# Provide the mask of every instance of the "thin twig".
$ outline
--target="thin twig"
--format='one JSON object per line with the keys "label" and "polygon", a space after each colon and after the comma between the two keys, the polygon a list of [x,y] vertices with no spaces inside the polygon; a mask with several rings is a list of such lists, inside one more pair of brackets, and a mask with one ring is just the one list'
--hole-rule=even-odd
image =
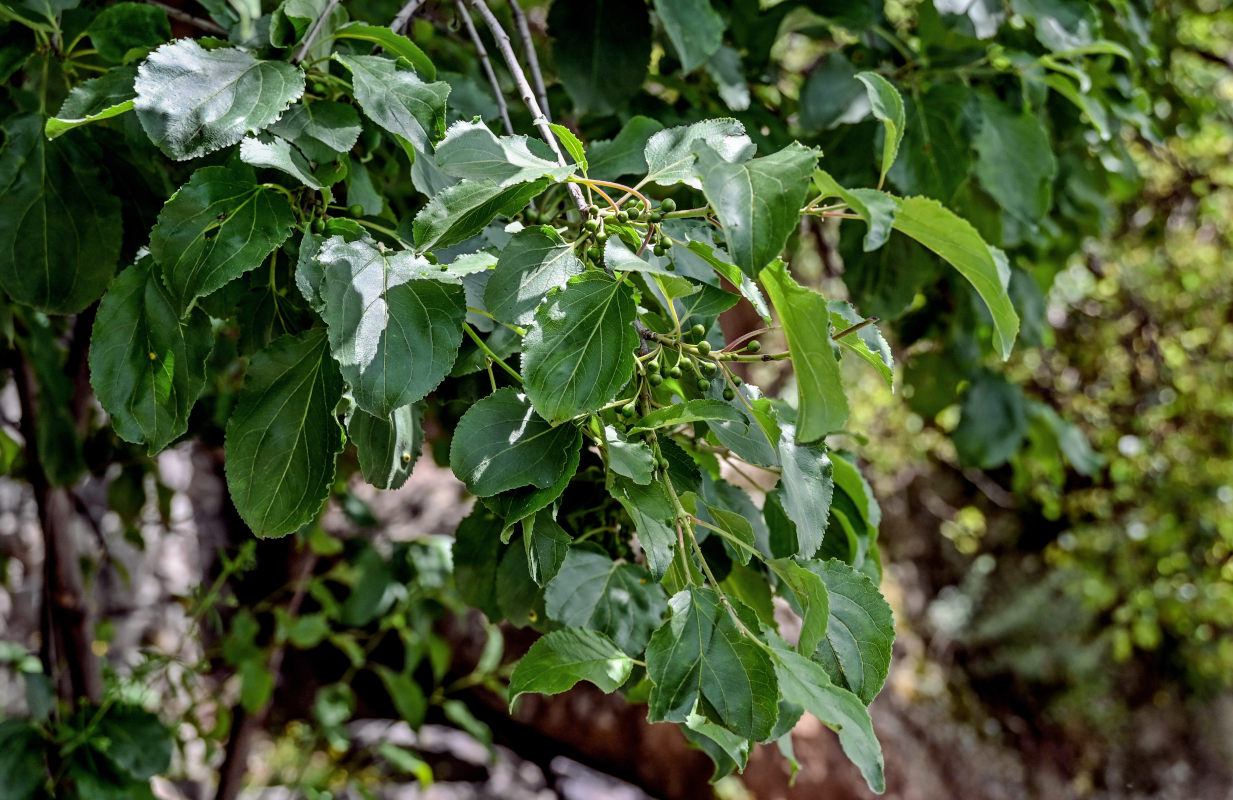
{"label": "thin twig", "polygon": [[320,32],[326,20],[338,5],[341,0],[330,0],[323,12],[317,19],[293,60],[293,63],[298,64],[304,60]]}
{"label": "thin twig", "polygon": [[156,0],[146,0],[147,4],[160,8],[171,18],[198,28],[208,33],[224,36],[228,33],[225,29],[212,21],[189,14],[179,9]]}
{"label": "thin twig", "polygon": [[550,123],[552,120],[547,98],[545,86],[526,16],[517,0],[509,0],[509,5],[526,52],[526,58],[538,101],[544,116]]}
{"label": "thin twig", "polygon": [[424,4],[425,0],[408,0],[402,7],[391,22],[389,27],[396,33],[401,34],[408,25],[411,18],[419,8]]}
{"label": "thin twig", "polygon": [[[511,40],[484,0],[470,0],[471,6],[481,15],[494,38],[516,83],[522,100],[531,113],[534,123],[544,139],[555,154],[559,165],[568,166],[566,159],[536,99],[525,73],[520,66],[511,44]],[[588,216],[588,204],[579,187],[573,183],[568,183],[567,188],[579,211],[584,218]]]}
{"label": "thin twig", "polygon": [[498,105],[500,116],[507,134],[513,135],[514,131],[508,113],[508,108],[501,88],[485,47],[462,0],[455,0],[459,16],[464,24],[477,51],[482,68],[489,82]]}

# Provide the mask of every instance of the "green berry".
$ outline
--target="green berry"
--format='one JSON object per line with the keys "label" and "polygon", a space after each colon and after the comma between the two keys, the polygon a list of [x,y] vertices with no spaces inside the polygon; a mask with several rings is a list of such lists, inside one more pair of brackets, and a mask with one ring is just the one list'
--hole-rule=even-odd
{"label": "green berry", "polygon": [[649,222],[654,223],[660,223],[663,219],[663,214],[657,211],[651,213],[647,218]]}
{"label": "green berry", "polygon": [[596,239],[597,243],[602,246],[607,243],[605,242],[610,238],[610,234],[605,231],[601,231],[597,234]]}
{"label": "green berry", "polygon": [[671,198],[666,198],[661,203],[660,208],[661,212],[670,213],[676,210],[676,202]]}
{"label": "green berry", "polygon": [[654,256],[660,257],[664,256],[665,252],[666,252],[662,245],[656,244],[653,249]]}
{"label": "green berry", "polygon": [[669,469],[669,463],[667,459],[662,456],[658,458],[658,464],[660,469],[665,470]]}
{"label": "green berry", "polygon": [[730,387],[726,387],[723,391],[722,395],[725,400],[730,401],[735,398],[735,394],[734,390]]}
{"label": "green berry", "polygon": [[628,222],[630,217],[629,212],[625,210],[622,210],[617,213],[616,218],[618,222],[624,223]]}
{"label": "green berry", "polygon": [[312,89],[313,93],[320,95],[326,93],[326,86],[321,82],[314,82],[312,85]]}
{"label": "green berry", "polygon": [[743,383],[743,379],[739,375],[733,374],[732,377],[732,381],[734,385],[739,386]]}
{"label": "green berry", "polygon": [[653,387],[659,387],[663,382],[663,376],[657,373],[650,373],[647,378],[648,384]]}
{"label": "green berry", "polygon": [[746,346],[746,350],[751,353],[755,353],[759,352],[761,348],[761,343],[757,340],[751,340]]}
{"label": "green berry", "polygon": [[590,217],[594,217],[598,215],[599,209],[597,205],[592,204],[588,208],[588,213]]}
{"label": "green berry", "polygon": [[696,346],[700,354],[704,356],[709,355],[711,351],[711,343],[703,338]]}
{"label": "green berry", "polygon": [[700,392],[705,392],[710,388],[710,381],[704,377],[700,377],[697,381],[697,386]]}
{"label": "green berry", "polygon": [[660,246],[664,248],[665,250],[669,249],[673,246],[674,242],[671,238],[663,237],[660,241]]}
{"label": "green berry", "polygon": [[363,206],[357,203],[358,204],[352,204],[348,209],[348,213],[353,217],[359,217],[364,215]]}
{"label": "green berry", "polygon": [[593,232],[599,229],[599,224],[597,220],[589,218],[583,222],[583,226],[585,230]]}
{"label": "green berry", "polygon": [[679,379],[682,375],[682,371],[679,365],[675,365],[668,369],[669,376],[674,379]]}
{"label": "green berry", "polygon": [[312,220],[312,228],[314,232],[319,234],[324,232],[325,228],[325,220],[319,217]]}
{"label": "green berry", "polygon": [[659,373],[661,368],[658,360],[653,360],[646,365],[646,369],[648,373]]}
{"label": "green berry", "polygon": [[717,367],[715,363],[707,361],[703,361],[700,366],[702,374],[708,377],[713,376],[717,371]]}
{"label": "green berry", "polygon": [[620,410],[621,415],[626,418],[629,418],[633,416],[636,410],[634,403],[630,402],[623,406]]}
{"label": "green berry", "polygon": [[666,270],[670,272],[674,272],[676,268],[674,263],[673,262],[669,262],[666,266]]}
{"label": "green berry", "polygon": [[706,328],[701,323],[697,323],[691,328],[690,332],[693,337],[698,338],[705,336],[706,332]]}

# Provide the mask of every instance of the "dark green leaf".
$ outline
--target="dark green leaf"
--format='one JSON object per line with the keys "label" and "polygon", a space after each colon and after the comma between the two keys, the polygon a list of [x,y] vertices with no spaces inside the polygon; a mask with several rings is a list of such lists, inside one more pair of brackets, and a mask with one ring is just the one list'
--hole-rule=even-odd
{"label": "dark green leaf", "polygon": [[0,153],[0,285],[13,301],[51,313],[77,313],[100,296],[113,274],[121,243],[120,204],[102,184],[97,155],[80,147],[80,140],[48,142],[38,115],[10,116],[3,125],[4,145]]}
{"label": "dark green leaf", "polygon": [[750,277],[757,277],[765,265],[780,255],[789,237],[799,223],[800,213],[818,157],[817,151],[794,143],[776,153],[741,163],[726,162],[722,154],[705,144],[698,145],[696,173],[701,179],[703,191],[723,226],[728,250],[736,264]]}
{"label": "dark green leaf", "polygon": [[197,308],[182,321],[163,284],[161,274],[152,259],[144,258],[118,276],[101,302],[93,328],[89,358],[92,385],[101,405],[108,413],[117,433],[125,440],[146,445],[149,453],[158,453],[187,430],[189,414],[206,381],[206,362],[214,343],[209,317]]}
{"label": "dark green leaf", "polygon": [[338,28],[333,34],[335,38],[365,41],[378,45],[393,56],[405,59],[431,82],[437,78],[435,66],[423,51],[407,37],[397,33],[387,27],[370,25],[360,22],[352,22]]}
{"label": "dark green leaf", "polygon": [[348,436],[357,448],[357,459],[365,480],[380,489],[398,489],[406,482],[419,455],[423,437],[421,424],[422,410],[420,404],[410,404],[395,409],[386,417],[377,417],[358,407],[352,413],[348,426]]}
{"label": "dark green leaf", "polygon": [[95,48],[103,59],[116,63],[125,62],[130,51],[135,50],[142,53],[164,42],[172,36],[167,14],[164,10],[148,4],[132,2],[121,2],[106,8],[95,17],[87,31]]}
{"label": "dark green leaf", "polygon": [[696,399],[674,404],[651,412],[641,418],[630,433],[637,433],[664,427],[669,427],[701,421],[728,420],[739,422],[744,422],[746,418],[739,410],[729,403],[718,400],[706,399]]}
{"label": "dark green leaf", "polygon": [[781,559],[770,562],[770,566],[775,573],[790,589],[802,619],[802,624],[798,642],[798,651],[810,657],[825,639],[830,614],[827,588],[820,575],[807,569],[791,559]]}
{"label": "dark green leaf", "polygon": [[946,202],[950,201],[961,184],[967,180],[973,159],[970,141],[961,131],[964,109],[972,96],[971,89],[957,85],[943,85],[934,87],[916,99],[908,99],[905,104],[907,109],[906,129],[899,157],[890,169],[889,178],[903,193],[910,195],[921,194]]}
{"label": "dark green leaf", "polygon": [[178,313],[185,315],[195,299],[209,294],[261,264],[288,236],[295,222],[291,207],[282,194],[259,185],[245,172],[224,167],[206,167],[195,171],[189,181],[164,206],[151,234],[150,251],[163,269],[164,278]]}
{"label": "dark green leaf", "polygon": [[[816,658],[825,666],[835,682],[848,688],[866,704],[870,704],[881,688],[888,674],[894,635],[893,619],[890,608],[870,578],[842,562],[833,559],[825,562],[805,562],[804,567],[819,576],[825,584],[829,603],[829,617],[826,628],[826,640],[819,645]],[[802,647],[803,654],[812,654]]]}
{"label": "dark green leaf", "polygon": [[571,279],[565,288],[551,294],[535,313],[535,324],[524,338],[523,374],[527,393],[539,414],[554,425],[578,415],[594,411],[612,399],[617,391],[629,381],[634,369],[634,351],[639,340],[633,326],[636,310],[630,287],[601,272],[589,272]]}
{"label": "dark green leaf", "polygon": [[490,509],[506,520],[512,521],[522,519],[547,507],[561,496],[577,472],[581,457],[581,448],[570,448],[565,465],[560,478],[549,487],[541,489],[531,486],[506,491],[494,496],[482,497],[481,501]]}
{"label": "dark green leaf", "polygon": [[547,177],[560,181],[571,175],[575,168],[571,166],[560,166],[556,162],[532,153],[526,136],[495,136],[484,123],[463,121],[453,124],[436,148],[435,163],[445,174],[462,179],[493,181],[503,187]]}
{"label": "dark green leaf", "polygon": [[867,116],[869,108],[866,90],[856,78],[858,71],[843,53],[835,52],[824,57],[807,77],[800,93],[800,122],[806,132],[816,134],[840,124],[858,122]]}
{"label": "dark green leaf", "polygon": [[497,216],[510,216],[520,211],[549,184],[547,178],[529,183],[513,185],[503,188],[491,180],[463,181],[436,194],[414,219],[413,232],[416,249],[421,253],[438,248],[444,248],[462,242],[480,232]]}
{"label": "dark green leaf", "polygon": [[565,242],[551,226],[532,226],[519,231],[502,250],[484,291],[484,303],[486,310],[499,320],[510,324],[525,325],[533,320],[535,310],[543,301],[550,289],[564,287],[570,278],[581,273],[584,267],[574,254],[574,245]]}
{"label": "dark green leaf", "polygon": [[523,538],[529,573],[534,581],[542,586],[553,579],[557,574],[569,551],[573,539],[553,518],[553,513],[546,509],[540,511],[524,525]]}
{"label": "dark green leaf", "polygon": [[703,188],[694,166],[697,159],[695,142],[701,141],[723,162],[740,162],[752,156],[755,149],[742,124],[734,119],[719,118],[671,128],[654,133],[646,142],[644,156],[647,172],[646,181],[669,187],[682,182],[696,189]]}
{"label": "dark green leaf", "polygon": [[427,710],[428,704],[423,691],[410,674],[403,672],[396,672],[378,663],[375,668],[398,715],[413,728],[418,728],[423,722]]}
{"label": "dark green leaf", "polygon": [[859,768],[871,790],[877,793],[885,791],[883,759],[880,746],[874,733],[868,711],[859,698],[850,692],[833,685],[822,666],[795,652],[783,642],[771,636],[771,645],[775,651],[775,672],[783,699],[800,706],[837,732],[844,752]]}
{"label": "dark green leaf", "polygon": [[801,442],[812,442],[844,426],[849,412],[847,400],[842,387],[839,368],[831,343],[829,327],[829,312],[826,299],[816,292],[797,284],[788,273],[783,262],[777,262],[762,273],[763,283],[779,316],[785,332],[797,381],[798,403],[797,439]]}
{"label": "dark green leaf", "polygon": [[932,199],[920,197],[899,199],[894,226],[899,231],[914,239],[946,260],[970,282],[989,308],[995,324],[995,343],[1004,360],[1008,358],[1018,330],[1019,320],[1007,293],[1010,271],[1004,254],[987,244],[970,224]]}
{"label": "dark green leaf", "polygon": [[4,777],[6,790],[14,800],[30,800],[46,778],[46,754],[49,746],[35,726],[28,721],[16,719],[8,719],[0,723],[0,776]]}
{"label": "dark green leaf", "polygon": [[548,28],[554,39],[552,54],[561,82],[573,100],[577,112],[603,114],[615,112],[637,93],[643,84],[651,54],[651,27],[645,3],[640,0],[593,0],[593,2],[555,2],[549,11]]}
{"label": "dark green leaf", "polygon": [[724,21],[707,0],[654,0],[655,11],[681,62],[683,72],[688,73],[707,61],[718,49],[722,42],[725,25]]}
{"label": "dark green leaf", "polygon": [[987,371],[981,371],[972,382],[963,398],[960,420],[952,434],[952,440],[962,463],[984,469],[990,469],[1005,463],[1019,448],[1027,429],[1027,412],[1024,395],[1020,388],[1000,375]]}
{"label": "dark green leaf", "polygon": [[128,705],[116,705],[107,710],[94,730],[94,735],[107,742],[104,751],[107,758],[116,767],[136,780],[145,781],[169,768],[171,762],[172,740],[170,733],[157,717],[137,707]]}
{"label": "dark green leaf", "polygon": [[300,335],[280,337],[252,358],[235,410],[227,424],[225,447],[226,480],[236,509],[259,537],[283,535],[314,519],[324,504],[334,475],[336,455],[341,451],[344,438],[334,410],[342,396],[343,382],[337,367],[329,355],[325,330],[317,328]]}
{"label": "dark green leaf", "polygon": [[588,173],[591,177],[608,180],[615,180],[626,175],[641,175],[647,172],[645,149],[650,137],[664,128],[658,120],[639,115],[629,119],[614,138],[610,140],[593,141],[590,146],[589,166]]}
{"label": "dark green leaf", "polygon": [[585,628],[568,628],[550,633],[538,639],[519,662],[510,679],[509,693],[511,710],[519,695],[529,692],[552,695],[567,691],[581,680],[587,680],[607,693],[613,692],[627,680],[633,667],[631,659],[603,634]]}
{"label": "dark green leaf", "polygon": [[533,410],[526,397],[506,386],[471,406],[458,423],[450,449],[450,463],[455,474],[466,483],[469,491],[478,496],[487,496],[518,487],[532,485],[542,489],[553,485],[562,475],[567,466],[569,453],[581,446],[580,432],[572,425],[552,427]]}
{"label": "dark green leaf", "polygon": [[651,638],[646,651],[647,673],[654,686],[650,694],[649,717],[651,721],[684,721],[697,703],[709,718],[738,735],[755,740],[765,739],[774,727],[778,712],[778,691],[772,662],[763,647],[746,636],[737,626],[727,607],[712,588],[691,588],[675,595],[670,601],[671,617]]}
{"label": "dark green leaf", "polygon": [[381,417],[398,408],[421,399],[448,375],[462,342],[465,307],[463,287],[411,251],[391,251],[370,240],[349,241],[336,235],[322,243],[315,257],[324,270],[322,317],[328,325],[330,347],[359,407]]}
{"label": "dark green leaf", "polygon": [[642,652],[655,629],[660,625],[667,603],[663,590],[641,566],[614,561],[606,555],[578,548],[570,548],[556,575],[545,588],[545,609],[550,618],[568,627],[588,628],[605,634],[626,653],[636,655]]}
{"label": "dark green leaf", "polygon": [[1059,170],[1049,138],[1038,115],[1021,108],[1014,109],[991,95],[983,93],[979,97],[981,123],[973,142],[976,153],[975,172],[984,190],[997,201],[1000,206],[1024,222],[1034,224],[1048,212],[1052,202],[1052,183]]}
{"label": "dark green leaf", "polygon": [[268,130],[290,141],[310,160],[320,163],[334,160],[340,155],[347,153],[355,144],[361,132],[361,126],[358,114],[353,106],[333,101],[315,101],[317,102],[295,104],[275,123]]}
{"label": "dark green leaf", "polygon": [[661,581],[672,561],[676,548],[677,534],[674,525],[676,510],[664,484],[656,480],[644,487],[625,479],[617,478],[611,485],[610,492],[621,504],[631,518],[646,560],[646,564],[654,580]]}
{"label": "dark green leaf", "polygon": [[454,581],[461,599],[468,604],[483,611],[492,622],[500,621],[501,616],[496,597],[496,585],[499,560],[502,549],[501,536],[503,522],[479,504],[458,526],[452,550],[452,559],[454,566]]}
{"label": "dark green leaf", "polygon": [[443,82],[426,83],[409,70],[399,69],[395,60],[381,56],[335,55],[336,59],[351,71],[355,98],[366,115],[385,130],[411,143],[418,152],[431,152],[431,143],[441,137],[445,130],[445,107],[450,85]]}
{"label": "dark green leaf", "polygon": [[259,60],[246,50],[235,48],[203,49],[194,39],[181,39],[157,48],[140,67],[135,84],[137,115],[150,139],[167,155],[177,160],[197,157],[237,143],[246,133],[259,131],[276,121],[289,106],[303,94],[305,84],[302,70],[284,62]]}

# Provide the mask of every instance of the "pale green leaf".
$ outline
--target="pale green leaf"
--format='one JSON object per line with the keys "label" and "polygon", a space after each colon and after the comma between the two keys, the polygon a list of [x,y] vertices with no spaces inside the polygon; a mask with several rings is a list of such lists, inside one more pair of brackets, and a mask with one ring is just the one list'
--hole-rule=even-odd
{"label": "pale green leaf", "polygon": [[315,519],[326,501],[334,475],[336,455],[342,450],[344,435],[334,412],[343,392],[343,381],[329,353],[325,329],[318,327],[300,335],[280,337],[252,358],[237,403],[227,425],[224,450],[227,484],[236,510],[259,538],[286,534]]}
{"label": "pale green leaf", "polygon": [[794,560],[785,558],[769,562],[769,566],[791,591],[801,614],[802,623],[797,648],[803,654],[810,657],[825,639],[830,613],[826,585],[819,575],[803,567]]}
{"label": "pale green leaf", "polygon": [[496,319],[510,324],[527,325],[533,320],[535,311],[550,290],[564,286],[570,278],[583,272],[583,264],[574,254],[574,245],[566,242],[551,226],[532,226],[519,231],[502,250],[484,290],[484,306]]}
{"label": "pale green leaf", "polygon": [[807,558],[812,556],[821,545],[827,526],[833,490],[832,467],[825,445],[820,442],[806,444],[797,442],[791,425],[783,425],[784,433],[778,443],[780,470],[781,501],[784,512],[794,524],[797,537],[797,546],[794,554]]}
{"label": "pale green leaf", "polygon": [[420,453],[423,436],[421,419],[423,410],[419,404],[410,404],[395,409],[385,417],[377,417],[358,407],[353,410],[347,429],[349,438],[356,446],[359,465],[365,480],[379,489],[398,489],[406,482]]}
{"label": "pale green leaf", "polygon": [[654,481],[644,487],[621,477],[613,481],[609,491],[621,504],[631,518],[646,560],[646,564],[655,581],[662,580],[672,562],[677,540],[675,524],[676,509],[663,483]]}
{"label": "pale green leaf", "polygon": [[431,143],[444,134],[446,98],[449,92],[449,85],[443,82],[425,83],[412,71],[398,68],[396,60],[380,56],[349,55],[334,55],[336,59],[351,71],[355,98],[363,112],[374,122],[387,131],[411,143],[418,152],[431,152]]}
{"label": "pale green leaf", "polygon": [[648,444],[643,441],[632,441],[616,430],[614,426],[608,425],[603,429],[609,469],[618,475],[622,475],[640,485],[650,484],[655,466],[655,457]]}
{"label": "pale green leaf", "polygon": [[100,303],[93,329],[89,357],[91,381],[95,394],[122,439],[145,445],[149,454],[157,453],[185,433],[188,426],[188,417],[206,382],[206,362],[215,341],[208,316],[197,308],[183,322],[164,286],[158,268],[146,257],[120,274]]}
{"label": "pale green leaf", "polygon": [[562,125],[554,123],[549,123],[549,127],[578,167],[585,173],[588,168],[588,162],[583,144],[570,129]]}
{"label": "pale green leaf", "polygon": [[520,695],[529,692],[551,695],[566,691],[582,680],[590,681],[607,694],[615,691],[628,679],[633,666],[631,659],[603,634],[584,628],[568,628],[549,633],[537,640],[519,662],[510,678],[509,692],[511,708]]}
{"label": "pale green leaf", "polygon": [[551,619],[568,627],[588,628],[605,634],[626,653],[635,656],[642,652],[655,629],[659,627],[668,603],[663,590],[641,566],[614,561],[606,555],[579,548],[571,548],[557,572],[545,589],[545,610]]}
{"label": "pale green leaf", "polygon": [[354,146],[362,130],[358,114],[353,106],[333,101],[315,101],[317,102],[295,104],[275,123],[269,127],[269,131],[290,141],[311,161],[322,163],[335,160]]}
{"label": "pale green leaf", "polygon": [[324,270],[322,317],[329,327],[329,343],[358,406],[378,416],[386,416],[395,409],[421,399],[449,374],[462,341],[465,306],[463,286],[411,251],[391,251],[370,240],[349,241],[337,235],[322,243],[315,257]]}
{"label": "pale green leaf", "polygon": [[135,83],[137,115],[148,136],[169,157],[179,160],[197,157],[237,143],[247,133],[260,131],[274,122],[304,91],[304,75],[301,69],[283,62],[259,60],[247,51],[236,48],[203,49],[195,40],[181,39],[158,48],[140,65]]}
{"label": "pale green leaf", "polygon": [[[894,373],[894,361],[891,348],[875,325],[866,323],[863,327],[844,336],[832,339],[841,347],[873,366],[889,387],[893,389]],[[835,334],[839,334],[853,326],[866,321],[846,301],[829,301],[828,306],[831,313],[831,323]]]}
{"label": "pale green leaf", "polygon": [[240,157],[242,161],[255,167],[264,167],[276,169],[289,175],[310,188],[317,190],[324,188],[313,176],[311,166],[299,152],[293,149],[290,142],[280,137],[268,134],[262,134],[244,138],[240,144]]}
{"label": "pale green leaf", "polygon": [[704,63],[716,52],[721,44],[726,26],[723,19],[712,6],[709,0],[654,0],[654,5],[658,18],[680,59],[682,72],[688,73]]}
{"label": "pale green leaf", "polygon": [[462,181],[436,194],[414,219],[413,233],[416,250],[421,253],[438,248],[444,248],[462,242],[480,232],[497,216],[510,216],[521,210],[549,184],[547,178],[532,182],[502,187],[490,180]]}
{"label": "pale green leaf", "polygon": [[646,180],[664,186],[672,186],[681,182],[698,190],[703,186],[695,172],[696,142],[701,141],[723,161],[732,162],[744,161],[753,155],[755,148],[741,123],[734,119],[718,118],[662,130],[653,134],[646,141],[644,156],[647,171]]}
{"label": "pale green leaf", "polygon": [[678,403],[650,412],[637,421],[635,427],[631,428],[631,433],[637,433],[664,427],[669,427],[701,421],[728,420],[738,422],[745,422],[746,418],[737,408],[725,401],[708,399],[697,399]]}
{"label": "pale green leaf", "polygon": [[894,85],[879,73],[866,71],[854,76],[865,85],[873,116],[883,123],[885,134],[880,168],[881,172],[879,187],[896,159],[899,147],[905,132],[905,109],[902,97]]}
{"label": "pale green leaf", "polygon": [[334,38],[366,41],[378,45],[388,53],[400,58],[404,58],[429,81],[433,81],[437,78],[435,66],[425,53],[407,37],[394,32],[388,27],[371,25],[360,22],[352,22],[338,28],[333,34]]}
{"label": "pale green leaf", "polygon": [[565,288],[551,294],[535,313],[533,326],[524,338],[523,374],[527,393],[539,414],[553,424],[596,410],[612,399],[632,376],[638,337],[633,326],[636,310],[630,287],[603,273],[589,272],[571,279]]}
{"label": "pale green leaf", "polygon": [[44,134],[49,139],[53,139],[77,127],[117,116],[134,109],[136,67],[117,67],[96,78],[85,81],[72,88],[55,117],[48,119],[44,127]]}
{"label": "pale green leaf", "polygon": [[571,175],[576,169],[572,166],[560,166],[556,162],[532,153],[527,136],[496,136],[481,122],[461,121],[451,126],[442,140],[436,147],[435,163],[445,174],[465,180],[491,180],[503,187],[547,177],[560,181]]}

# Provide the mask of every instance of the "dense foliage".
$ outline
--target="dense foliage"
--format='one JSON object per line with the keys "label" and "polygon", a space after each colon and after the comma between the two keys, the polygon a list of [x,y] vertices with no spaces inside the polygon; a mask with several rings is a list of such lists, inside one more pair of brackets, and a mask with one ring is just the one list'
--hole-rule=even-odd
{"label": "dense foliage", "polygon": [[[831,725],[875,792],[884,788],[881,754],[866,710],[887,676],[894,625],[879,592],[878,506],[843,438],[850,413],[839,361],[859,359],[891,385],[895,364],[873,317],[890,320],[912,355],[904,375],[911,407],[928,418],[960,398],[953,443],[965,464],[995,468],[1030,446],[1089,475],[1101,467],[1074,426],[996,370],[1016,342],[1041,343],[1044,287],[1085,236],[1106,231],[1138,181],[1126,142],[1159,139],[1160,117],[1144,89],[1160,81],[1167,24],[1133,3],[890,4],[555,2],[546,15],[550,85],[505,36],[525,25],[520,12],[476,1],[434,11],[458,36],[415,17],[406,37],[382,25],[397,9],[290,0],[272,8],[207,2],[206,37],[173,38],[164,10],[135,2],[88,9],[71,3],[5,2],[3,65],[9,83],[0,156],[0,284],[13,302],[3,311],[25,452],[6,436],[6,463],[33,485],[46,529],[60,495],[87,470],[112,476],[121,513],[139,507],[151,456],[188,436],[222,448],[232,503],[258,538],[296,534],[316,557],[344,550],[318,527],[328,497],[344,492],[352,473],[381,489],[403,486],[420,452],[427,420],[431,449],[479,500],[446,552],[438,541],[408,546],[389,558],[351,542],[335,572],[312,574],[310,614],[280,607],[272,636],[248,609],[230,617],[221,656],[241,679],[240,707],[254,714],[269,703],[279,648],[337,647],[353,664],[345,679],[318,692],[314,713],[323,739],[342,750],[356,670],[378,673],[400,715],[417,724],[429,703],[474,726],[441,685],[449,658],[431,623],[459,600],[498,620],[544,633],[511,673],[499,671],[500,649],[475,674],[501,691],[557,693],[583,679],[647,705],[650,720],[674,722],[726,772],[743,767],[753,742],[776,741],[790,758],[789,730],[804,711]],[[43,664],[66,706],[49,702],[3,732],[32,766],[28,792],[106,784],[118,797],[167,767],[165,733],[122,692],[59,679],[73,651]],[[402,670],[371,664],[351,630],[375,625],[406,643]],[[839,254],[847,299],[826,297],[810,285],[809,251]],[[790,364],[794,403],[762,393],[748,378]],[[780,637],[773,597],[800,616],[800,636]],[[506,66],[522,106],[509,108],[492,64]],[[91,390],[119,441],[91,419]],[[771,476],[765,498],[743,475]]]}

